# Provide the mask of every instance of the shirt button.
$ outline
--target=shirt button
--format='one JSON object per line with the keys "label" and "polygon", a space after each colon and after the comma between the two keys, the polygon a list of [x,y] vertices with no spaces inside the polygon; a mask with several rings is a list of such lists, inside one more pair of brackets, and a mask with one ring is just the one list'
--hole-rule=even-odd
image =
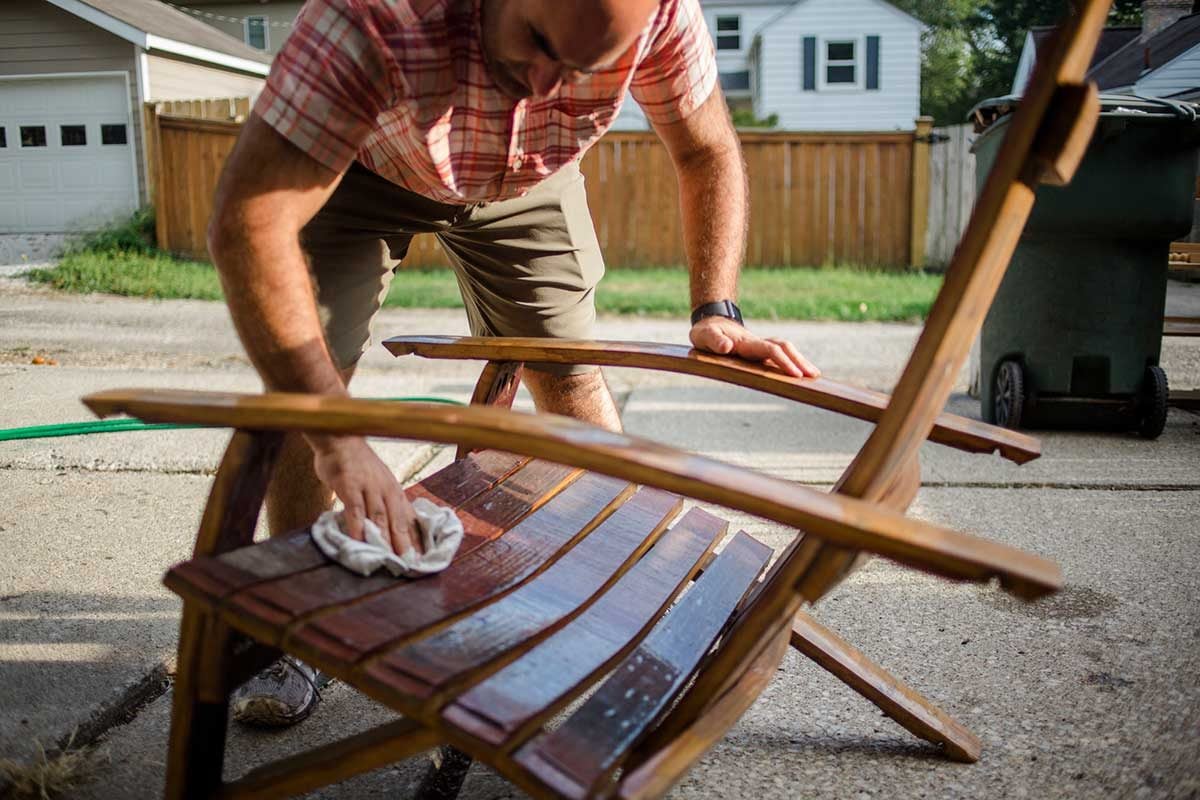
{"label": "shirt button", "polygon": [[522,168],[523,164],[523,159],[519,157],[513,161],[513,172],[518,171]]}

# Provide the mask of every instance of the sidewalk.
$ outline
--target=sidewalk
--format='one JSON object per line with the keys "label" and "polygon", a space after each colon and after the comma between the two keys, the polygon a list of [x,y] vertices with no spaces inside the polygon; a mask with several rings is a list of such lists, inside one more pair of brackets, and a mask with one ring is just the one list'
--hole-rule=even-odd
{"label": "sidewalk", "polygon": [[[1043,459],[1021,468],[931,445],[923,453],[926,481],[913,514],[1028,549],[1059,561],[1068,579],[1067,591],[1034,606],[1019,605],[995,590],[955,586],[876,559],[818,607],[814,615],[971,727],[985,742],[983,761],[970,767],[947,762],[813,664],[791,653],[765,697],[691,773],[671,797],[1081,797],[1193,797],[1200,793],[1200,638],[1199,579],[1200,417],[1173,411],[1164,437],[1152,443],[1121,434],[1046,434]],[[107,753],[78,798],[159,797],[170,707],[168,687],[180,605],[159,583],[165,568],[187,556],[225,433],[179,431],[1,443],[0,465],[0,758],[28,759],[38,740],[52,746],[75,731]],[[117,386],[160,386],[258,391],[220,304],[63,297],[0,278],[0,427],[86,419],[79,395]],[[867,425],[757,394],[677,376],[610,370],[629,431],[821,487],[833,482],[870,431]],[[915,326],[776,323],[755,328],[791,338],[833,378],[885,391],[892,385],[919,331]],[[389,713],[335,684],[312,720],[280,735],[233,731],[227,759],[231,773],[386,719]],[[479,367],[391,357],[376,347],[364,362],[354,388],[360,396],[435,395],[467,399]],[[311,795],[324,798],[407,796],[425,765],[419,758]],[[597,337],[684,342],[687,326],[679,321],[602,319]],[[388,311],[380,332],[466,333],[458,313]],[[388,444],[384,459],[411,479],[445,464],[449,450],[420,444]],[[1163,363],[1175,386],[1200,386],[1200,340],[1168,340]],[[470,800],[521,795],[476,765],[461,796]],[[786,530],[734,514],[731,520],[778,549],[787,542]],[[977,402],[958,394],[951,410],[978,416]],[[57,359],[55,368],[28,365],[35,353]]]}

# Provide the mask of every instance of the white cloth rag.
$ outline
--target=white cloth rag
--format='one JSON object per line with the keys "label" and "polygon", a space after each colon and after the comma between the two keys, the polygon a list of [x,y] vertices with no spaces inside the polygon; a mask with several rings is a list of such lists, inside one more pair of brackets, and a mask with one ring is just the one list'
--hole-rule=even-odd
{"label": "white cloth rag", "polygon": [[311,534],[318,547],[327,557],[359,575],[368,576],[384,566],[395,577],[419,577],[440,572],[449,566],[463,539],[464,531],[462,523],[450,508],[440,507],[425,498],[417,498],[412,504],[422,536],[424,554],[410,549],[399,555],[393,552],[388,537],[369,519],[364,520],[364,541],[358,541],[343,533],[340,526],[341,512],[327,511],[312,525]]}

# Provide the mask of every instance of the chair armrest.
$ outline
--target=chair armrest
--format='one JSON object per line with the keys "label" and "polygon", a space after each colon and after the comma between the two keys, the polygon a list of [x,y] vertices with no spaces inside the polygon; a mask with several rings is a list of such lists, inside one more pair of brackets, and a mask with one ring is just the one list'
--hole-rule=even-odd
{"label": "chair armrest", "polygon": [[224,393],[151,390],[113,390],[90,395],[82,401],[100,417],[124,412],[149,422],[194,424],[252,430],[374,436],[437,442],[506,451],[582,468],[746,512],[797,528],[839,546],[872,552],[956,580],[987,581],[997,577],[1008,590],[1023,597],[1036,597],[1059,589],[1063,578],[1056,564],[1009,547],[904,516],[860,500],[822,492],[649,441],[611,432],[566,417],[527,414],[486,406],[459,408],[428,404],[399,404],[337,397],[294,394],[243,395]]}
{"label": "chair armrest", "polygon": [[[888,395],[835,382],[827,379],[801,379],[784,375],[755,362],[712,354],[678,345],[613,341],[578,341],[520,338],[491,338],[439,336],[400,336],[387,339],[383,345],[395,356],[414,354],[426,358],[577,364],[650,369],[699,376],[745,387],[871,422],[878,422],[891,399]],[[1005,458],[1020,465],[1041,456],[1040,440],[1024,434],[945,412],[938,417],[930,435],[932,441],[976,454],[998,452]]]}

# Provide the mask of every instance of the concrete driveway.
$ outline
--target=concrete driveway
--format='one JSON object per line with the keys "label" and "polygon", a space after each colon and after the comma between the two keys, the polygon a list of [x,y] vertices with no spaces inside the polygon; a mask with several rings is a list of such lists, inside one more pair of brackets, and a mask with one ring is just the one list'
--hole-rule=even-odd
{"label": "concrete driveway", "polygon": [[[1044,459],[1022,468],[929,445],[924,454],[926,483],[912,512],[922,518],[991,537],[1054,558],[1067,573],[1067,591],[1034,606],[1019,604],[994,590],[955,586],[876,559],[816,608],[814,615],[956,715],[985,741],[984,758],[971,767],[947,762],[813,664],[792,653],[762,699],[674,792],[672,797],[1171,797],[1200,797],[1200,576],[1200,416],[1173,411],[1164,437],[1153,443],[1122,434],[1047,434]],[[179,602],[158,583],[166,567],[186,557],[225,433],[175,431],[0,443],[0,758],[30,759],[40,743],[96,742],[104,755],[74,797],[155,797],[161,790]],[[86,419],[77,397],[105,387],[156,386],[257,391],[255,380],[219,304],[66,297],[0,278],[0,428]],[[834,481],[869,432],[866,425],[763,396],[679,377],[615,370],[608,373],[631,431],[820,487]],[[906,325],[764,324],[758,328],[792,338],[835,379],[883,390],[890,389],[919,331]],[[335,684],[311,721],[278,735],[233,730],[228,761],[230,774],[387,718],[389,713]],[[355,388],[359,396],[435,395],[467,399],[478,366],[392,359],[377,347],[365,361]],[[313,794],[324,799],[406,795],[425,766],[416,759]],[[599,337],[683,342],[687,327],[679,321],[603,319]],[[379,332],[465,333],[457,313],[385,312]],[[384,456],[405,478],[416,478],[447,462],[448,450],[420,444],[388,444]],[[1200,340],[1169,340],[1163,363],[1176,386],[1200,386]],[[462,797],[493,798],[519,795],[488,770],[475,766]],[[779,548],[789,540],[789,531],[734,514],[734,523]],[[952,410],[977,416],[977,403],[957,394]],[[32,366],[35,354],[55,359],[58,366]]]}

